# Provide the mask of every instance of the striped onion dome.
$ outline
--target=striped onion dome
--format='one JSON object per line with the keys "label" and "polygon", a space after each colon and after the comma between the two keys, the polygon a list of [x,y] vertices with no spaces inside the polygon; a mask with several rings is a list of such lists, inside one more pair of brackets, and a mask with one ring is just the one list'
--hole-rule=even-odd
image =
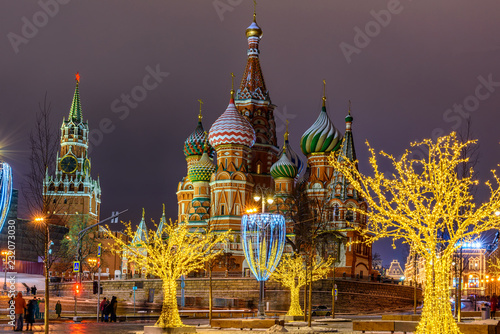
{"label": "striped onion dome", "polygon": [[[194,156],[199,155],[197,156],[203,155],[205,142],[207,138],[207,134],[204,130],[201,120],[201,116],[200,114],[198,125],[188,138],[184,141],[184,153],[186,157]],[[215,151],[212,146],[208,145],[208,153],[210,158],[213,158],[215,155]]]}
{"label": "striped onion dome", "polygon": [[290,178],[294,179],[297,175],[297,168],[294,163],[289,160],[286,153],[286,145],[285,149],[280,158],[277,162],[272,165],[270,172],[271,176],[275,179],[280,178]]}
{"label": "striped onion dome", "polygon": [[230,103],[225,111],[213,124],[209,133],[209,143],[215,148],[221,145],[232,144],[237,144],[252,147],[256,139],[255,132],[252,126],[239,112],[236,108],[233,97],[231,97]]}
{"label": "striped onion dome", "polygon": [[191,182],[198,182],[202,181],[205,182],[209,181],[211,176],[217,168],[213,163],[209,157],[207,152],[205,151],[200,159],[191,166],[188,171],[188,177]]}
{"label": "striped onion dome", "polygon": [[307,156],[313,153],[326,153],[337,150],[340,146],[342,141],[342,136],[330,120],[326,111],[326,107],[323,105],[322,109],[319,116],[315,122],[303,135],[301,139],[301,144],[300,144],[302,152]]}
{"label": "striped onion dome", "polygon": [[292,148],[290,145],[288,138],[288,130],[285,134],[285,138],[284,147],[279,151],[278,156],[282,156],[284,149],[282,149],[286,146],[285,152],[287,157],[289,161],[293,163],[297,169],[297,175],[300,175],[304,169],[305,168],[305,164],[300,159],[298,155]]}

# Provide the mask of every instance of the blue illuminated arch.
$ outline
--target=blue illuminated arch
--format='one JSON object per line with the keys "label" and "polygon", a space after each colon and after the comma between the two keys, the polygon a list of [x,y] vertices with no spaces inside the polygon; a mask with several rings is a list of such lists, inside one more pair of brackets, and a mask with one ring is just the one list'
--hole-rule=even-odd
{"label": "blue illuminated arch", "polygon": [[258,281],[266,281],[279,263],[283,252],[285,242],[286,228],[284,216],[277,214],[261,213],[242,216],[242,243],[245,254],[245,257],[250,269]]}
{"label": "blue illuminated arch", "polygon": [[8,164],[4,162],[5,163],[0,163],[0,231],[2,230],[9,211],[12,195],[12,173],[11,168]]}

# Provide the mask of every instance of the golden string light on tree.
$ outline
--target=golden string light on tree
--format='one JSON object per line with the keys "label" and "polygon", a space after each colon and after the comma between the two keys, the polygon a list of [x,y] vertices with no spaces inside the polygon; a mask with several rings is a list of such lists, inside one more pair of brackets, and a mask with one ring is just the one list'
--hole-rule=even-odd
{"label": "golden string light on tree", "polygon": [[417,254],[425,260],[425,280],[424,303],[421,320],[416,333],[461,333],[452,315],[449,301],[450,270],[454,252],[464,243],[475,240],[481,233],[499,227],[499,218],[494,214],[500,206],[499,180],[493,170],[494,186],[490,181],[486,183],[490,191],[489,200],[477,205],[470,189],[479,183],[469,175],[474,175],[472,168],[467,177],[458,177],[457,170],[460,164],[468,163],[468,159],[461,154],[467,147],[477,141],[459,142],[454,132],[449,135],[438,138],[436,142],[427,139],[419,143],[411,143],[412,147],[421,147],[428,155],[421,159],[413,159],[408,149],[398,160],[385,152],[380,152],[380,156],[387,158],[392,164],[394,171],[391,175],[386,175],[379,170],[378,156],[367,142],[371,155],[369,160],[374,176],[362,175],[357,168],[357,161],[351,162],[346,159],[339,163],[336,158],[331,157],[330,162],[350,183],[367,202],[369,210],[351,209],[358,214],[368,217],[366,229],[360,230],[368,243],[387,237],[392,238],[393,243],[398,240],[408,243]]}
{"label": "golden string light on tree", "polygon": [[[290,290],[291,294],[291,298],[290,307],[287,313],[287,316],[303,316],[304,314],[299,304],[300,289],[306,285],[306,269],[304,259],[299,255],[287,253],[283,255],[280,263],[276,270],[271,275],[271,280],[277,281]],[[333,269],[334,259],[330,257],[326,260],[317,257],[313,265],[312,270],[313,274],[312,281],[316,281],[325,278]]]}
{"label": "golden string light on tree", "polygon": [[[161,314],[155,326],[163,328],[185,327],[179,315],[177,301],[177,280],[193,271],[204,269],[205,263],[217,257],[222,251],[219,245],[228,241],[230,231],[220,233],[210,229],[193,231],[187,223],[175,224],[171,220],[169,224],[165,224],[161,234],[150,229],[145,239],[140,245],[131,244],[116,236],[107,228],[107,235],[114,240],[113,251],[117,253],[124,253],[127,258],[137,264],[139,268],[144,268],[149,273],[159,277],[162,281],[163,301]],[[129,222],[123,232],[131,241],[135,234]]]}

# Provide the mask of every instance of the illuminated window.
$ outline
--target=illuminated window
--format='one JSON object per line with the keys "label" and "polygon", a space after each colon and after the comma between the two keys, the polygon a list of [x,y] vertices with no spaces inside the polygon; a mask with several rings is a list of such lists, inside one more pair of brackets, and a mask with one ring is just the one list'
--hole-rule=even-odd
{"label": "illuminated window", "polygon": [[261,170],[262,166],[261,163],[258,163],[257,166],[257,174],[261,174],[262,171]]}

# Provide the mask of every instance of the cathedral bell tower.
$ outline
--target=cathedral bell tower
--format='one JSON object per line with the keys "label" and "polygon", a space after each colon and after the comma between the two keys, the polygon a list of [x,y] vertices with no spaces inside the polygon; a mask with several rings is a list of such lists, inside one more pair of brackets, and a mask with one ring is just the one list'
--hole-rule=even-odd
{"label": "cathedral bell tower", "polygon": [[259,56],[260,52],[259,48],[259,44],[263,34],[261,28],[257,25],[255,10],[254,12],[253,21],[246,31],[246,35],[248,43],[247,56],[247,63],[235,100],[235,105],[238,110],[248,121],[254,128],[256,139],[251,151],[250,157],[249,172],[252,176],[256,184],[271,189],[273,188],[273,182],[270,172],[271,166],[277,161],[279,148],[277,147],[276,128],[274,116],[274,111],[275,105],[272,104],[264,79],[260,64]]}
{"label": "cathedral bell tower", "polygon": [[63,119],[61,130],[61,147],[56,159],[56,169],[54,177],[46,174],[44,181],[44,201],[47,205],[47,212],[51,217],[51,223],[62,225],[69,225],[76,216],[82,217],[89,224],[99,221],[101,197],[101,190],[99,181],[91,178],[91,161],[88,155],[88,136],[89,132],[88,123],[83,121],[79,90],[80,75],[76,73],[76,85],[68,120]]}

